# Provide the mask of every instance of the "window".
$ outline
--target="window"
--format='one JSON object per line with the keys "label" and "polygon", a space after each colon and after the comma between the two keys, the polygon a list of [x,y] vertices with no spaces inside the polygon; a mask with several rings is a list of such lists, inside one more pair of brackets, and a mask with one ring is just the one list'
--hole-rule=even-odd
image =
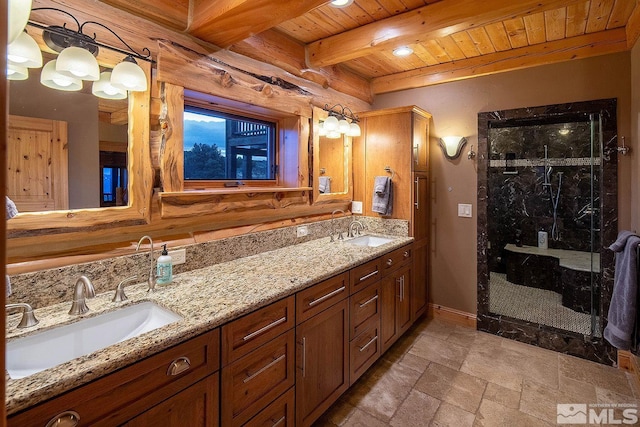
{"label": "window", "polygon": [[101,207],[128,205],[127,188],[127,164],[126,153],[100,151],[100,168],[101,172],[100,187],[101,194],[100,203]]}
{"label": "window", "polygon": [[191,106],[185,106],[184,121],[184,182],[199,180],[252,180],[259,181],[274,180],[276,175],[276,123],[219,112]]}

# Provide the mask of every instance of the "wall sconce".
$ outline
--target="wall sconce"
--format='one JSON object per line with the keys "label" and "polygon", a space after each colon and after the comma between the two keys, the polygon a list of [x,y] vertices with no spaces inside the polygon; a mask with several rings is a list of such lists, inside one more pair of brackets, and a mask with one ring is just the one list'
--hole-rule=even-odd
{"label": "wall sconce", "polygon": [[337,104],[330,108],[325,104],[324,110],[329,112],[327,119],[320,123],[319,131],[319,135],[332,139],[340,138],[344,134],[347,136],[356,137],[361,135],[361,130],[358,124],[359,118],[347,107]]}
{"label": "wall sconce", "polygon": [[443,151],[445,157],[450,160],[454,160],[460,156],[462,149],[467,142],[466,138],[459,136],[446,136],[439,139],[439,144]]}
{"label": "wall sconce", "polygon": [[[150,50],[145,47],[142,54],[137,52],[112,30],[103,24],[93,21],[87,21],[81,24],[72,14],[60,9],[49,7],[33,8],[33,11],[48,10],[59,12],[68,16],[75,24],[77,30],[68,29],[66,22],[61,25],[45,26],[29,20],[27,24],[42,30],[43,41],[52,50],[59,53],[57,58],[44,65],[41,74],[41,84],[58,90],[71,91],[82,90],[82,80],[93,81],[92,93],[96,96],[108,99],[125,99],[128,91],[146,91],[148,87],[147,77],[142,69],[136,64],[136,59],[152,62]],[[42,66],[42,55],[34,40],[26,32],[17,37],[8,49],[8,79],[22,79],[24,67],[38,68]],[[84,32],[85,25],[96,25],[108,31],[116,37],[128,50],[121,49],[106,45],[97,41],[95,32],[92,37]],[[102,72],[96,58],[101,47],[126,55],[124,59],[109,72]],[[33,51],[34,44],[37,49],[37,57]]]}

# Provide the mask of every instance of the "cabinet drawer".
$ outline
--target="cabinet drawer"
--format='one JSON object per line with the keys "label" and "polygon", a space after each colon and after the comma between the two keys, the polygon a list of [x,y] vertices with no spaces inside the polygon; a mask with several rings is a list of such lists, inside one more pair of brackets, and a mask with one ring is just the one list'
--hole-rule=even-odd
{"label": "cabinet drawer", "polygon": [[219,328],[197,337],[78,388],[42,404],[12,416],[8,421],[8,426],[44,426],[51,420],[64,411],[75,411],[80,417],[80,426],[110,426],[119,425],[152,407],[219,369],[219,349],[220,341]]}
{"label": "cabinet drawer", "polygon": [[350,272],[350,294],[353,294],[357,292],[378,280],[382,277],[381,272],[381,259],[378,258],[353,268]]}
{"label": "cabinet drawer", "polygon": [[382,261],[383,276],[391,272],[402,266],[407,264],[411,261],[412,257],[412,245],[407,245],[403,247],[395,250],[381,257]]}
{"label": "cabinet drawer", "polygon": [[295,325],[294,308],[295,301],[293,295],[283,300],[273,303],[268,306],[253,312],[222,327],[222,365],[225,366],[286,331]]}
{"label": "cabinet drawer", "polygon": [[380,350],[381,346],[380,342],[379,327],[380,323],[379,318],[371,318],[367,323],[361,334],[350,342],[350,386],[380,357]]}
{"label": "cabinet drawer", "polygon": [[345,272],[317,284],[296,294],[296,324],[300,324],[311,317],[347,297],[348,293],[349,280],[349,273]]}
{"label": "cabinet drawer", "polygon": [[350,338],[353,339],[362,333],[366,323],[372,317],[379,317],[380,313],[380,281],[378,283],[365,289],[364,289],[350,297]]}
{"label": "cabinet drawer", "polygon": [[284,394],[278,398],[258,414],[252,419],[243,425],[243,427],[295,427],[295,421],[294,402],[295,394],[295,390],[293,387]]}
{"label": "cabinet drawer", "polygon": [[246,422],[250,419],[277,397],[294,384],[295,364],[294,330],[290,330],[222,369],[222,426],[239,426]]}

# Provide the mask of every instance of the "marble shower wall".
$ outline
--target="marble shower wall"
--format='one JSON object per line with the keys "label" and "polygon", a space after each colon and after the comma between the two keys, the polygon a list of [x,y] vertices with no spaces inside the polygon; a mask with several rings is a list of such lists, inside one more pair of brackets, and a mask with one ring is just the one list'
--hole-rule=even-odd
{"label": "marble shower wall", "polygon": [[[589,122],[580,121],[548,124],[528,123],[524,125],[490,128],[489,133],[489,192],[488,211],[491,220],[488,225],[490,245],[490,271],[504,272],[503,249],[507,243],[515,243],[518,237],[523,245],[536,246],[538,231],[547,231],[549,238],[549,248],[591,252],[591,221],[593,212],[594,229],[599,230],[599,210],[600,164],[599,141],[595,141],[593,160],[591,156],[591,132]],[[556,227],[558,240],[552,238],[553,216],[553,204],[557,197],[557,211]],[[592,167],[593,175],[595,210],[592,205],[591,192]],[[547,149],[547,160],[545,160],[545,145]]]}

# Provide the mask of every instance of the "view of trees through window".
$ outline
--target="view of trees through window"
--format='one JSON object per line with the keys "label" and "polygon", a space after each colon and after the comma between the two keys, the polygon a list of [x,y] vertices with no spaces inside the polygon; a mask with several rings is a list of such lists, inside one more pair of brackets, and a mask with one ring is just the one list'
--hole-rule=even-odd
{"label": "view of trees through window", "polygon": [[275,165],[275,143],[276,127],[274,123],[220,113],[195,107],[185,107],[184,122],[184,180],[267,180],[274,179]]}

